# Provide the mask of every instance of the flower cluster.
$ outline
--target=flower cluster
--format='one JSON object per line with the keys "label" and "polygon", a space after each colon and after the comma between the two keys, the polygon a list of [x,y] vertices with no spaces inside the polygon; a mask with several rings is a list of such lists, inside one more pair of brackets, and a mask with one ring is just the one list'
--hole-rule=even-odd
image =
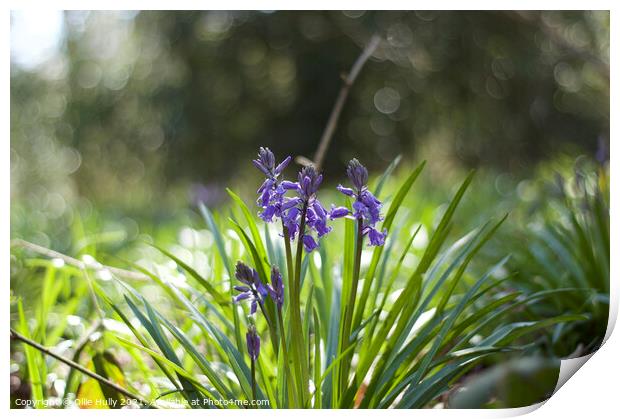
{"label": "flower cluster", "polygon": [[277,266],[273,265],[271,273],[271,283],[265,285],[261,280],[257,271],[238,260],[235,269],[235,277],[245,285],[234,286],[234,289],[241,293],[234,297],[234,302],[237,303],[244,300],[249,300],[251,308],[250,313],[255,315],[258,305],[262,305],[266,297],[270,296],[273,301],[280,310],[284,301],[284,285],[282,280],[282,276]]}
{"label": "flower cluster", "polygon": [[[284,302],[284,286],[281,275],[278,268],[274,265],[271,272],[271,284],[264,285],[259,276],[257,271],[251,268],[238,260],[235,270],[235,277],[245,285],[234,286],[234,289],[240,293],[234,297],[234,302],[237,303],[244,300],[250,300],[250,314],[254,316],[260,304],[262,310],[265,298],[269,295],[276,305],[279,311],[281,310]],[[258,358],[260,350],[260,339],[255,326],[251,317],[249,317],[250,322],[246,336],[247,348],[251,359],[254,361]]]}
{"label": "flower cluster", "polygon": [[[352,215],[355,219],[362,220],[362,234],[368,235],[370,245],[377,246],[383,245],[387,234],[387,230],[380,231],[375,228],[376,223],[383,219],[380,212],[382,204],[367,188],[368,174],[367,169],[356,159],[352,159],[349,163],[347,169],[347,174],[354,188],[354,189],[338,185],[337,190],[350,197],[355,198]],[[338,208],[333,208],[330,214],[330,218],[338,218],[348,215],[349,211],[345,208],[340,207]]]}
{"label": "flower cluster", "polygon": [[[351,213],[346,207],[334,207],[328,212],[315,196],[323,178],[312,166],[304,167],[299,173],[297,182],[278,179],[291,160],[290,156],[276,166],[275,156],[269,149],[260,147],[258,158],[252,161],[267,177],[257,192],[259,196],[257,201],[262,210],[259,215],[265,222],[271,222],[276,218],[281,219],[286,232],[291,240],[300,237],[306,251],[310,252],[318,247],[318,240],[333,229],[327,225],[327,221],[347,216]],[[375,224],[383,219],[380,212],[382,204],[367,188],[368,171],[357,159],[353,159],[348,163],[347,174],[354,188],[348,188],[340,185],[336,188],[342,193],[355,199],[352,216],[356,219],[363,221],[363,234],[368,236],[370,245],[379,246],[384,244],[387,231],[378,231]],[[285,196],[289,191],[295,193],[293,197]],[[303,224],[309,230],[300,231]]]}
{"label": "flower cluster", "polygon": [[236,265],[235,270],[235,277],[245,285],[237,286],[233,288],[241,293],[233,298],[236,303],[248,299],[251,303],[251,307],[250,311],[252,315],[256,312],[258,303],[262,306],[262,304],[265,298],[268,294],[268,290],[259,278],[258,272],[239,261]]}
{"label": "flower cluster", "polygon": [[[299,173],[297,182],[277,179],[290,162],[290,156],[277,166],[275,164],[275,157],[269,149],[260,147],[259,158],[253,161],[256,167],[264,173],[267,177],[257,192],[259,196],[257,202],[262,209],[259,215],[265,222],[271,222],[276,218],[280,218],[288,233],[290,239],[295,239],[300,233],[306,251],[310,252],[318,247],[318,239],[330,232],[332,228],[327,225],[328,213],[316,197],[316,193],[322,181],[322,176],[312,166],[304,167]],[[310,231],[299,232],[303,223]],[[295,193],[294,197],[285,196],[288,191]],[[312,235],[311,231],[316,232],[316,238]]]}

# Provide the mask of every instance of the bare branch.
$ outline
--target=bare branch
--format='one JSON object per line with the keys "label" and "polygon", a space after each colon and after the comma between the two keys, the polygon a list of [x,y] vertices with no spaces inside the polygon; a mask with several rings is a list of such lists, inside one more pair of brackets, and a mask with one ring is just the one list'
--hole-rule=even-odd
{"label": "bare branch", "polygon": [[113,267],[99,264],[94,267],[82,261],[45,247],[20,239],[15,239],[11,241],[11,247],[21,247],[51,258],[55,258],[63,260],[67,264],[71,265],[83,270],[89,269],[102,270],[106,270],[115,275],[126,279],[139,280],[148,280],[149,278],[145,275],[141,273]]}
{"label": "bare branch", "polygon": [[110,387],[129,398],[138,402],[143,405],[149,405],[151,404],[140,397],[132,393],[128,390],[90,370],[86,368],[74,361],[57,354],[44,347],[38,343],[20,334],[11,328],[10,331],[10,335],[11,339],[17,340],[34,348],[41,352],[62,362],[90,377]]}
{"label": "bare branch", "polygon": [[[90,341],[93,334],[97,332],[102,326],[104,322],[100,319],[97,319],[95,322],[74,345],[75,346],[74,353],[71,359],[74,363],[79,363],[79,359],[82,352]],[[67,398],[71,383],[76,370],[73,368],[71,368],[66,380],[65,392],[63,398]]]}
{"label": "bare branch", "polygon": [[349,91],[366,62],[372,55],[379,44],[381,38],[377,35],[373,35],[370,41],[353,65],[348,75],[343,78],[343,84],[328,120],[327,124],[320,140],[319,146],[313,158],[314,165],[319,171],[322,165],[328,148],[336,128],[341,113],[349,93]]}

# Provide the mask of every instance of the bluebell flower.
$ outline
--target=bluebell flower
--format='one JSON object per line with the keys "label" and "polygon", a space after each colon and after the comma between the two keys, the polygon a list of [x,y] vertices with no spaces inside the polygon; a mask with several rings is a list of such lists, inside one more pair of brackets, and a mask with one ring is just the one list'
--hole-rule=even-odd
{"label": "bluebell flower", "polygon": [[368,234],[370,245],[377,246],[382,246],[385,242],[385,238],[387,233],[384,229],[384,232],[382,233],[377,230],[373,228],[368,227]]}
{"label": "bluebell flower", "polygon": [[282,276],[277,266],[273,265],[271,273],[271,284],[268,284],[267,287],[269,294],[279,310],[282,308],[284,300],[284,285],[282,280]]}
{"label": "bluebell flower", "polygon": [[334,207],[332,204],[332,207],[330,211],[330,219],[335,219],[344,217],[348,215],[349,213],[349,209],[345,207]]}
{"label": "bluebell flower", "polygon": [[246,299],[250,301],[250,313],[253,314],[256,312],[258,304],[262,305],[265,298],[268,294],[268,290],[259,278],[257,271],[249,267],[240,261],[236,263],[235,272],[235,277],[245,285],[238,286],[234,286],[234,289],[241,293],[234,297],[234,302],[237,303]]}
{"label": "bluebell flower", "polygon": [[[337,185],[337,190],[347,196],[354,198],[352,217],[358,220],[362,220],[362,234],[368,236],[369,240],[369,245],[376,246],[380,246],[384,244],[388,230],[378,231],[374,225],[384,219],[381,214],[382,204],[367,188],[368,174],[367,169],[356,159],[352,159],[349,163],[347,169],[347,175],[354,188],[348,188],[341,185]],[[330,218],[333,219],[344,217],[350,214],[349,209],[342,207],[337,207],[330,210]]]}
{"label": "bluebell flower", "polygon": [[293,207],[287,211],[282,214],[282,219],[284,227],[286,228],[290,239],[294,239],[296,235],[299,228],[299,221],[301,212],[298,207]]}
{"label": "bluebell flower", "polygon": [[[304,234],[301,238],[304,248],[308,253],[319,247],[318,239],[329,233],[333,229],[327,223],[329,216],[328,212],[316,197],[316,193],[322,181],[323,177],[311,166],[306,166],[299,172],[298,177],[297,187],[295,191],[297,194],[297,205],[281,216],[288,230],[290,239],[293,239],[300,234]],[[305,209],[305,224],[308,230],[303,232],[299,232],[301,224],[301,218],[304,207]],[[316,240],[313,234],[316,233]]]}
{"label": "bluebell flower", "polygon": [[319,246],[317,242],[318,241],[315,241],[312,235],[308,234],[304,234],[303,238],[303,242],[304,248],[308,253],[311,252]]}
{"label": "bluebell flower", "polygon": [[248,330],[246,334],[246,343],[248,352],[251,360],[255,362],[258,358],[260,353],[260,338],[254,325],[249,325]]}
{"label": "bluebell flower", "polygon": [[[310,252],[318,247],[318,239],[329,233],[333,229],[327,224],[328,219],[332,219],[332,213],[327,211],[316,197],[316,193],[322,181],[323,177],[311,166],[304,167],[299,173],[297,182],[278,179],[282,172],[290,162],[290,156],[277,166],[275,157],[269,149],[260,147],[257,159],[253,160],[254,165],[267,177],[257,192],[258,196],[257,203],[262,209],[258,216],[266,222],[272,222],[276,219],[281,219],[283,226],[288,234],[289,239],[293,240],[301,235],[300,239],[304,245],[305,251]],[[305,210],[305,218],[304,222],[307,230],[300,232],[304,210]],[[296,196],[285,196],[289,192],[294,193]]]}

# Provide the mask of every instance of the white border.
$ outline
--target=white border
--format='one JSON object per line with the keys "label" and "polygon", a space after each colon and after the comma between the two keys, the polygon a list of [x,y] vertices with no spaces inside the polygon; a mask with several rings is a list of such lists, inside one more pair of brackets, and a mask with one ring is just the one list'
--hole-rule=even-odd
{"label": "white border", "polygon": [[[89,9],[98,10],[121,9],[168,9],[172,7],[178,10],[206,9],[277,10],[332,9],[336,10],[359,9],[372,9],[391,10],[430,9],[459,10],[466,6],[472,9],[596,9],[611,10],[611,68],[615,68],[617,48],[617,3],[599,0],[581,1],[535,1],[531,0],[511,1],[449,1],[437,2],[425,1],[409,2],[384,0],[380,2],[316,0],[311,3],[294,3],[290,1],[251,1],[229,0],[225,2],[190,0],[160,1],[113,0],[103,1],[12,1],[5,2],[2,30],[1,59],[4,76],[1,90],[2,104],[3,137],[0,150],[0,190],[4,198],[0,205],[2,220],[0,224],[0,264],[6,299],[10,294],[9,274],[10,264],[9,248],[10,230],[9,214],[10,208],[10,86],[10,10],[35,8],[42,9]],[[458,410],[372,411],[324,410],[317,414],[341,418],[386,415],[395,418],[415,417],[470,418],[507,417],[533,412],[528,416],[538,418],[561,417],[582,419],[585,415],[604,418],[616,415],[617,393],[617,382],[620,375],[620,367],[616,355],[620,349],[620,341],[616,334],[612,334],[600,350],[548,401],[540,406],[521,409],[491,410]],[[0,313],[4,339],[1,355],[0,396],[1,402],[8,411],[9,404],[9,342],[8,338],[9,310],[7,304]],[[291,412],[281,411],[219,411],[218,417],[235,417],[240,414],[266,418],[294,414],[300,419],[316,417],[317,411],[299,411]],[[616,264],[611,262],[611,310],[610,332],[617,318],[618,310],[618,274]],[[66,417],[68,411],[29,411],[11,410],[10,415],[17,417],[40,415],[51,417]],[[611,255],[618,254],[618,222],[611,216]],[[611,82],[611,121],[618,115],[616,99],[618,95],[617,85]],[[126,417],[125,412],[115,411],[79,411],[80,415],[91,416],[104,414],[108,417],[121,416]],[[618,189],[616,183],[611,181],[611,211],[618,205]],[[160,415],[170,415],[170,411],[134,411],[131,416]],[[213,414],[204,411],[186,410],[181,415],[189,417],[203,417]],[[618,150],[611,140],[611,161],[618,162]],[[615,138],[616,127],[611,122],[610,140]]]}

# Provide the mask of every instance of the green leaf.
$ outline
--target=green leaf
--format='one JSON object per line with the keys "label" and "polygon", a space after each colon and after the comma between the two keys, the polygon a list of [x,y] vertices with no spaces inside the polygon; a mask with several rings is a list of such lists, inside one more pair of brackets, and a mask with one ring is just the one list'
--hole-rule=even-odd
{"label": "green leaf", "polygon": [[200,211],[204,218],[206,223],[213,235],[217,250],[229,274],[232,284],[232,278],[234,278],[234,274],[231,267],[232,266],[228,258],[225,248],[223,237],[218,227],[212,214],[209,210],[203,203],[199,203],[199,207]]}
{"label": "green leaf", "polygon": [[265,271],[269,271],[270,268],[265,248],[252,214],[250,212],[246,205],[240,197],[236,195],[233,191],[227,188],[226,190],[233,200],[238,206],[242,211],[248,225],[257,254],[259,259],[264,266]]}
{"label": "green leaf", "polygon": [[[40,367],[39,367],[44,360],[40,353],[30,346],[26,344],[23,344],[24,353],[26,358],[28,373],[28,378],[30,382],[33,402],[34,401],[34,408],[42,408],[44,400],[43,383],[44,382],[40,374]],[[32,339],[30,334],[25,315],[21,298],[17,300],[18,307],[19,325],[19,332],[27,338]]]}
{"label": "green leaf", "polygon": [[[374,250],[370,265],[365,276],[362,292],[359,297],[356,311],[353,318],[352,327],[354,329],[358,327],[364,314],[365,309],[374,277],[376,269],[383,251],[383,246],[376,246]],[[389,232],[395,217],[406,196],[426,164],[424,160],[409,176],[401,186],[395,196],[386,215],[381,228]]]}
{"label": "green leaf", "polygon": [[380,196],[384,184],[391,175],[400,162],[403,155],[398,155],[390,164],[378,180],[373,193],[376,197]]}
{"label": "green leaf", "polygon": [[171,253],[155,245],[150,245],[152,246],[174,261],[178,265],[188,273],[205,288],[208,293],[215,298],[216,302],[221,305],[227,305],[231,303],[230,299],[226,297],[218,291],[215,288],[212,284],[200,275],[192,268]]}

